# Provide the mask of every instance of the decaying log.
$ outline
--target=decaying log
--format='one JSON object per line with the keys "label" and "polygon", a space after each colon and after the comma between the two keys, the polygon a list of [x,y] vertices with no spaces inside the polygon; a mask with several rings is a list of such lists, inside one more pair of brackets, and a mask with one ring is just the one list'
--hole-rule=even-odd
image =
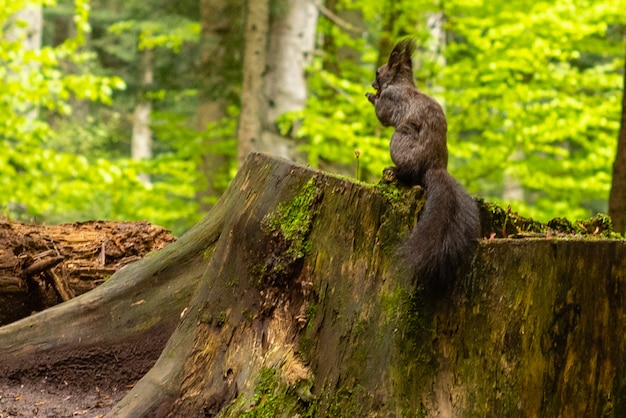
{"label": "decaying log", "polygon": [[146,222],[87,222],[59,225],[30,225],[0,219],[0,325],[8,323],[82,294],[96,287],[122,267],[174,241],[173,237],[164,229]]}

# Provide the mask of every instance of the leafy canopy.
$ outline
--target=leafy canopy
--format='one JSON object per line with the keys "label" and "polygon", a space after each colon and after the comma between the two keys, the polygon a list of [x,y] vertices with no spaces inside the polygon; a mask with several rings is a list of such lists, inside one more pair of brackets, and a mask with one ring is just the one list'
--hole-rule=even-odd
{"label": "leafy canopy", "polygon": [[347,164],[354,160],[352,150],[359,148],[361,167],[375,180],[383,166],[390,164],[387,142],[392,132],[380,128],[370,105],[363,96],[375,72],[376,62],[385,62],[391,43],[407,36],[417,37],[420,47],[415,57],[417,82],[420,88],[438,99],[446,107],[449,129],[450,170],[471,192],[512,206],[526,214],[545,220],[558,216],[587,217],[593,212],[605,211],[621,111],[620,107],[624,50],[624,4],[621,0],[599,1],[552,0],[536,3],[521,1],[481,1],[453,0],[442,3],[429,1],[374,2],[362,1],[340,1],[336,11],[362,9],[362,37],[323,18],[320,23],[321,32],[339,48],[351,48],[359,52],[360,62],[343,62],[331,72],[324,64],[330,57],[318,56],[311,72],[309,103],[304,113],[293,118],[303,120],[298,135],[305,139],[311,165],[324,166],[331,160]]}

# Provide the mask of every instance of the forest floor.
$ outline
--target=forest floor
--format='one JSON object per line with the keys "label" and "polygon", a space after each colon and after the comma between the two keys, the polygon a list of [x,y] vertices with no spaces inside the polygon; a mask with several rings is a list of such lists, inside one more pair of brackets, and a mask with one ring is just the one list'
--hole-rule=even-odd
{"label": "forest floor", "polygon": [[36,381],[32,380],[26,383],[16,383],[6,379],[0,379],[0,418],[25,417],[41,418],[82,417],[96,418],[104,416],[129,391],[131,387],[116,388],[103,390],[97,387],[89,388],[79,387],[74,383],[61,384],[48,382],[45,378]]}
{"label": "forest floor", "polygon": [[[33,225],[11,222],[0,219],[0,325],[4,325],[54,305],[95,288],[122,267],[176,240],[168,231],[145,222],[88,222],[60,225]],[[105,376],[85,365],[75,365],[84,372],[77,375],[76,370],[64,375],[64,367],[54,370],[39,370],[35,375],[23,376],[0,376],[0,418],[19,417],[90,417],[102,417],[120,400],[126,395],[133,385],[152,365],[145,362],[139,362],[133,366],[138,370],[118,370],[112,365],[102,372]],[[140,351],[149,352],[154,341],[143,341],[146,347],[135,347]]]}

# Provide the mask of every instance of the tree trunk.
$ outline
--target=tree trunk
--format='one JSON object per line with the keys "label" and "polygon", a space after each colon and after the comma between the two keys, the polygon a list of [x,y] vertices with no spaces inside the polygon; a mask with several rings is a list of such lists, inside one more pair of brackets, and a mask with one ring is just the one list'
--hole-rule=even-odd
{"label": "tree trunk", "polygon": [[[28,4],[14,14],[11,18],[11,22],[5,35],[8,41],[20,40],[23,47],[23,51],[36,51],[41,50],[43,25],[43,13],[41,5]],[[23,73],[34,73],[38,70],[39,66],[36,62],[32,61],[24,64]],[[39,109],[32,105],[28,110],[26,116],[31,120],[36,120],[39,114]],[[13,71],[9,69],[9,75],[14,76]]]}
{"label": "tree trunk", "polygon": [[205,133],[202,148],[201,160],[199,166],[201,183],[198,187],[196,198],[203,213],[209,210],[226,188],[230,177],[231,166],[235,165],[236,157],[225,152],[223,143],[228,140],[232,140],[232,136],[227,138],[215,134],[214,124],[227,117],[227,108],[234,103],[233,97],[241,78],[241,65],[240,50],[242,49],[240,32],[243,32],[240,11],[244,5],[244,0],[200,0],[200,16],[202,28],[202,35],[199,48],[201,81],[199,89],[200,102],[196,114],[197,131]]}
{"label": "tree trunk", "polygon": [[421,189],[401,190],[386,184],[373,186],[354,183],[254,153],[209,215],[180,239],[154,255],[122,269],[100,287],[73,300],[0,329],[0,374],[18,388],[29,377],[75,386],[74,378],[83,388],[134,387],[106,414],[110,417],[251,416],[562,416],[619,416],[626,407],[626,340],[625,301],[626,242],[617,240],[497,239],[480,241],[469,275],[460,279],[450,294],[436,295],[420,293],[398,267],[394,251],[402,236],[415,224],[415,214],[422,204]]}
{"label": "tree trunk", "polygon": [[[626,73],[625,71],[624,80],[621,125],[619,133],[617,149],[613,170],[612,185],[609,200],[609,214],[612,218],[615,230],[623,235],[626,229]],[[626,58],[624,66],[626,71]]]}
{"label": "tree trunk", "polygon": [[[152,107],[152,101],[147,92],[153,83],[153,75],[154,71],[153,64],[153,51],[149,49],[140,50],[141,62],[140,68],[141,74],[141,85],[144,90],[138,100],[134,113],[131,146],[131,155],[132,159],[137,161],[152,158],[152,132],[150,126]],[[151,182],[148,174],[140,173],[138,178],[145,186],[149,186]]]}
{"label": "tree trunk", "polygon": [[307,85],[305,75],[306,67],[310,61],[314,47],[317,19],[317,10],[314,4],[308,0],[278,0],[272,4],[271,23],[269,0],[248,2],[248,13],[242,94],[242,105],[239,123],[239,158],[240,164],[250,152],[264,152],[295,161],[304,161],[305,157],[298,152],[297,145],[292,138],[279,132],[276,122],[279,117],[285,113],[305,109],[307,94]]}
{"label": "tree trunk", "polygon": [[[276,120],[285,113],[303,110],[306,106],[307,94],[307,83],[305,72],[312,59],[317,23],[317,10],[314,4],[309,0],[278,0],[275,6],[276,12],[272,14],[268,48],[266,76],[263,78],[264,86],[266,109],[262,126],[261,140],[257,150],[265,152],[294,161],[305,162],[306,158],[298,151],[296,141],[288,135],[282,134],[278,131]],[[297,129],[296,125],[291,129]]]}
{"label": "tree trunk", "polygon": [[238,139],[238,161],[241,166],[249,153],[258,148],[261,138],[265,109],[265,102],[263,96],[263,87],[266,68],[267,48],[267,42],[269,31],[269,0],[248,0],[245,46],[243,65],[243,81],[241,99],[241,111],[237,135]]}

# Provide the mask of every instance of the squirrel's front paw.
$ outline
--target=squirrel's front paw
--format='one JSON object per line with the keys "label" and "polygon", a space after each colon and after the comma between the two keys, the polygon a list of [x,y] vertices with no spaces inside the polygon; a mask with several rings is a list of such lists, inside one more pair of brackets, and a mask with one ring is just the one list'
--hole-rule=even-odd
{"label": "squirrel's front paw", "polygon": [[382,182],[385,183],[392,183],[397,181],[396,168],[397,167],[392,166],[391,167],[387,167],[383,170],[382,177]]}
{"label": "squirrel's front paw", "polygon": [[373,104],[375,104],[377,97],[377,95],[370,92],[369,91],[366,95],[367,99]]}

